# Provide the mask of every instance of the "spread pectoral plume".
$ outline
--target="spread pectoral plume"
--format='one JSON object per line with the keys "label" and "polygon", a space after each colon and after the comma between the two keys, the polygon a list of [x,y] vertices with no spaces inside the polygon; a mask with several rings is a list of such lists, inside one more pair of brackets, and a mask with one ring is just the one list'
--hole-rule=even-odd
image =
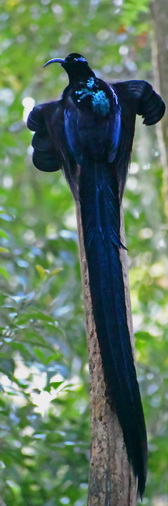
{"label": "spread pectoral plume", "polygon": [[34,149],[33,156],[33,163],[40,171],[51,172],[63,168],[65,174],[75,198],[80,200],[84,242],[88,266],[90,287],[94,318],[100,349],[106,386],[106,393],[109,404],[114,406],[121,426],[129,460],[132,464],[134,473],[138,480],[138,489],[141,498],[145,489],[147,461],[147,441],[145,424],[140,394],[133,357],[127,319],[123,277],[119,249],[124,247],[120,239],[120,208],[131,152],[134,133],[136,114],[142,115],[144,125],[153,125],[161,119],[165,111],[164,102],[147,81],[135,80],[109,84],[98,78],[89,66],[85,58],[77,53],[72,53],[64,59],[55,58],[47,62],[45,66],[57,62],[66,70],[70,82],[63,92],[61,99],[34,107],[28,118],[28,128],[35,132],[32,143]]}

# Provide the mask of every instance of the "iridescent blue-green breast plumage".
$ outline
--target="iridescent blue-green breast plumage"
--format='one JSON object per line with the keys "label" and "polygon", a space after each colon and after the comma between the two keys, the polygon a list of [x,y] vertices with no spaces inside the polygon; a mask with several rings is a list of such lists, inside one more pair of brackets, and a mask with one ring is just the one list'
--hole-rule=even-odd
{"label": "iridescent blue-green breast plumage", "polygon": [[85,99],[89,97],[91,102],[91,104],[93,111],[100,115],[105,116],[109,114],[110,112],[110,101],[106,94],[103,90],[99,89],[93,77],[92,77],[88,79],[86,83],[80,90],[76,90],[75,93],[77,97],[77,102],[80,103]]}

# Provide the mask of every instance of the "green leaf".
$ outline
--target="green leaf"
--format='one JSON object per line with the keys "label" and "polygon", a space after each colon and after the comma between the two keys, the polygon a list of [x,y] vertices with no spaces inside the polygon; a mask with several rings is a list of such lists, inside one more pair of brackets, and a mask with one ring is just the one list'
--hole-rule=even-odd
{"label": "green leaf", "polygon": [[2,229],[0,229],[0,237],[7,239],[9,238],[9,235]]}
{"label": "green leaf", "polygon": [[10,274],[9,273],[4,267],[0,266],[0,276],[4,277],[7,281],[8,280],[10,279]]}

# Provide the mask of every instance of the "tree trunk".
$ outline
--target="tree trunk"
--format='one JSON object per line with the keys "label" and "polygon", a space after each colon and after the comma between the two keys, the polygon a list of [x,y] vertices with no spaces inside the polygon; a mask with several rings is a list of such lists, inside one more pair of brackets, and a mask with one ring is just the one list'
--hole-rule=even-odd
{"label": "tree trunk", "polygon": [[[91,394],[91,451],[89,481],[88,506],[135,506],[137,485],[131,466],[128,461],[122,433],[115,411],[112,411],[106,401],[104,377],[98,341],[97,339],[93,315],[89,285],[89,279],[83,239],[80,205],[77,201],[77,218],[79,241],[80,258],[82,278],[84,300],[86,316],[86,323],[89,357],[90,380],[91,384],[90,392]],[[129,290],[127,274],[127,258],[125,249],[121,249],[121,257],[125,287],[126,303],[127,308],[128,324],[133,344],[132,320],[131,315]],[[123,242],[123,228],[122,226],[121,234]]]}
{"label": "tree trunk", "polygon": [[[155,85],[158,91],[161,95],[166,104],[168,104],[168,87],[167,83],[168,75],[168,4],[167,0],[154,0],[151,5],[154,28],[153,38],[152,42],[153,64]],[[161,122],[159,122],[157,127],[162,161],[163,166],[165,170],[165,175],[167,186],[168,188],[168,114],[166,114]]]}

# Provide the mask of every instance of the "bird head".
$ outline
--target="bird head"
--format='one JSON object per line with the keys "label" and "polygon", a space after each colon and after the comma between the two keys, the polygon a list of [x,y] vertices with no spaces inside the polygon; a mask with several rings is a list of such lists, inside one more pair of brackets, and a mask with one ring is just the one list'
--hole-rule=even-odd
{"label": "bird head", "polygon": [[82,78],[86,78],[87,79],[89,77],[94,76],[94,73],[90,68],[86,59],[81,55],[77,53],[70,53],[65,59],[61,58],[54,58],[46,62],[44,66],[45,67],[52,63],[60,63],[63,68],[65,69],[68,74],[69,78],[70,81],[74,81]]}

